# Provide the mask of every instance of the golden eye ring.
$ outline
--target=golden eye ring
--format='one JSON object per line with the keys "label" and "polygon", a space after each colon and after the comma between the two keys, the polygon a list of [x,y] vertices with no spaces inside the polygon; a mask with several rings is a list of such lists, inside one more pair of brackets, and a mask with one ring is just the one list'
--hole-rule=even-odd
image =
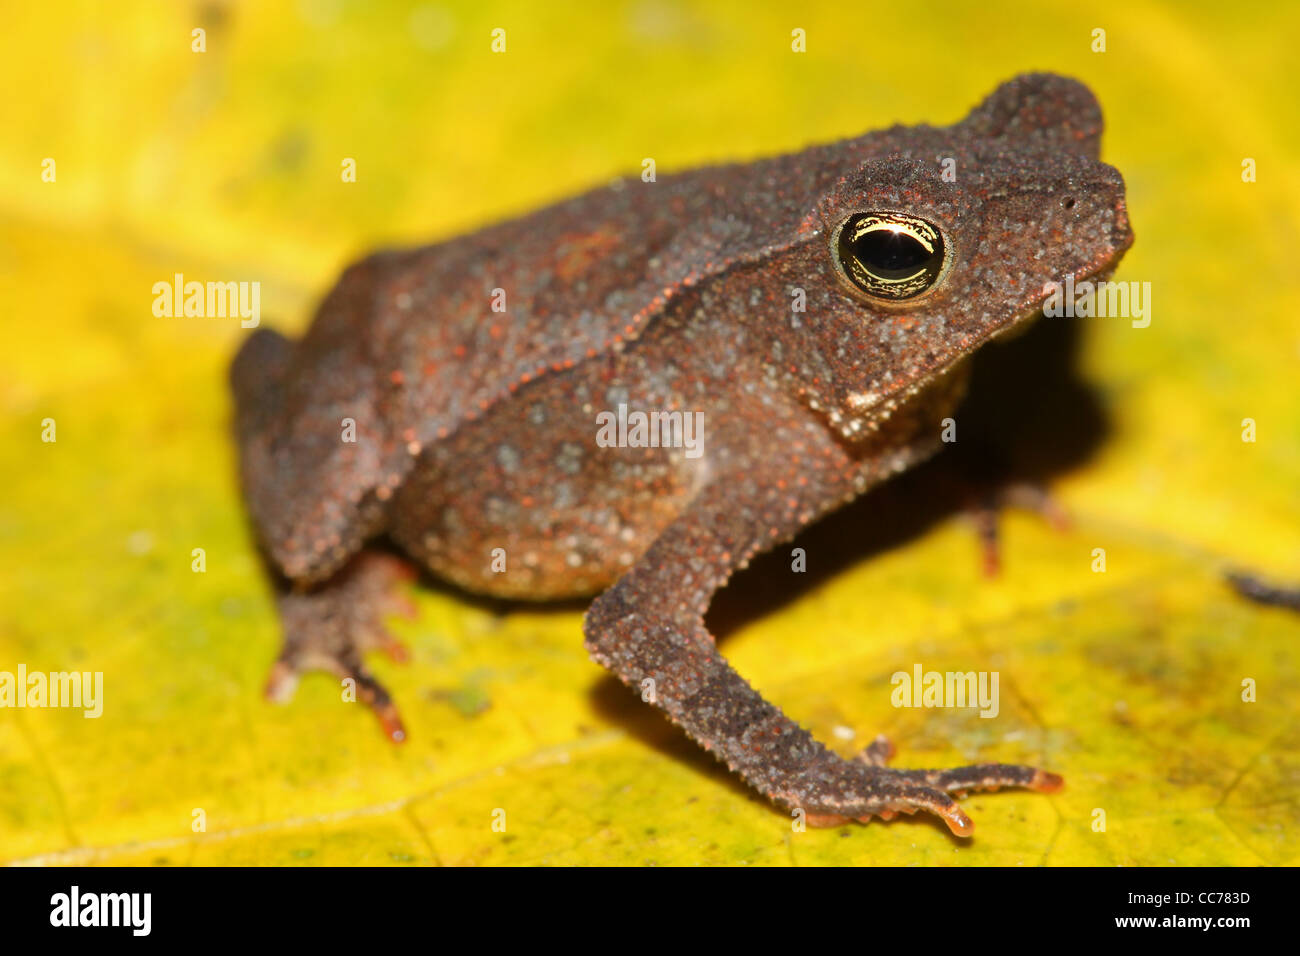
{"label": "golden eye ring", "polygon": [[940,287],[951,263],[951,247],[940,228],[925,219],[898,212],[871,212],[851,214],[837,226],[831,238],[831,254],[838,273],[854,290],[884,304],[913,304],[915,300]]}

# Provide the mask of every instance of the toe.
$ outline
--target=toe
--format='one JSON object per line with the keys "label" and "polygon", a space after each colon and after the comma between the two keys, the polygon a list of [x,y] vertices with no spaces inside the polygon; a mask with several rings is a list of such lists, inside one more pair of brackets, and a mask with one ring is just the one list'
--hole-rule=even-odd
{"label": "toe", "polygon": [[1007,787],[1027,788],[1052,793],[1064,785],[1060,776],[1027,766],[1002,764],[983,764],[941,770],[921,771],[922,778],[930,785],[951,793],[964,794],[968,792],[995,790]]}

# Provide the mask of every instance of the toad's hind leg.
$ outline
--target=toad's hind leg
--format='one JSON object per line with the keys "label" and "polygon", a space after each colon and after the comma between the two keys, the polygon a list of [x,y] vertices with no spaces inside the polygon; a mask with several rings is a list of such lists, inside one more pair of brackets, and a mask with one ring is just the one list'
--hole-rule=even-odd
{"label": "toad's hind leg", "polygon": [[342,385],[334,395],[318,395],[327,411],[316,414],[289,393],[288,380],[293,378],[294,344],[274,332],[261,329],[246,341],[230,371],[236,403],[236,429],[244,490],[257,535],[274,580],[284,634],[282,650],[271,671],[267,696],[282,701],[291,697],[301,672],[320,669],[350,682],[356,698],[373,708],[390,740],[401,741],[406,734],[390,695],[362,663],[363,652],[376,647],[401,660],[406,652],[384,628],[382,617],[388,613],[412,613],[412,608],[394,589],[412,574],[408,566],[393,555],[364,546],[378,528],[383,515],[366,479],[366,466],[374,457],[363,442],[347,445],[336,425],[343,414],[367,423],[366,402],[348,398]]}
{"label": "toad's hind leg", "polygon": [[259,329],[244,342],[229,373],[235,401],[235,428],[244,497],[261,545],[280,573],[298,583],[325,581],[385,527],[387,495],[410,466],[410,456],[394,438],[383,404],[389,398],[366,351],[366,319],[372,307],[370,290],[376,266],[367,261],[349,269],[322,305],[314,323],[301,342],[292,342],[269,329]]}

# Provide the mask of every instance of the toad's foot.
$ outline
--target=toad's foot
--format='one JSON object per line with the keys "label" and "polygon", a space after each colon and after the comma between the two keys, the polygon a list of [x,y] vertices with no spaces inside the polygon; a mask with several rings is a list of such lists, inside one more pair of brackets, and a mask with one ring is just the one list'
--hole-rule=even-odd
{"label": "toad's foot", "polygon": [[311,590],[285,590],[277,597],[285,635],[283,648],[269,675],[266,691],[268,698],[282,703],[292,697],[301,673],[318,669],[353,682],[357,698],[374,709],[386,735],[396,743],[405,739],[405,730],[391,696],[362,663],[362,653],[372,649],[384,650],[395,661],[406,661],[408,651],[386,629],[381,620],[386,613],[412,617],[416,611],[410,600],[396,590],[398,585],[414,577],[412,569],[396,557],[380,551],[363,550],[332,578]]}
{"label": "toad's foot", "polygon": [[873,815],[889,821],[899,813],[930,812],[942,818],[954,835],[966,837],[973,833],[973,823],[955,801],[972,791],[1017,787],[1052,793],[1063,787],[1062,777],[1032,767],[1001,764],[984,764],[940,770],[898,770],[884,766],[895,751],[889,741],[881,735],[852,762],[829,753],[799,779],[801,798],[772,794],[777,801],[805,809],[807,823],[812,826],[836,826],[852,820],[868,822]]}
{"label": "toad's foot", "polygon": [[1042,517],[1055,531],[1062,532],[1068,530],[1071,522],[1067,513],[1043,487],[1030,483],[1011,483],[974,498],[967,504],[967,511],[975,525],[982,552],[982,569],[986,577],[996,577],[1001,571],[1001,561],[998,528],[1001,513],[1010,508],[1028,510]]}

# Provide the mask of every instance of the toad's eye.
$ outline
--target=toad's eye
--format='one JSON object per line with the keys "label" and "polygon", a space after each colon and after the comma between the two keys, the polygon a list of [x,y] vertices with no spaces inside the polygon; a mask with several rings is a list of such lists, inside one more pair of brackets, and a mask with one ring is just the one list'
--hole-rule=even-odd
{"label": "toad's eye", "polygon": [[832,255],[839,271],[855,288],[876,299],[895,302],[916,298],[934,289],[943,275],[948,258],[943,235],[936,226],[920,218],[904,214],[883,212],[854,214],[843,221],[832,236]]}

